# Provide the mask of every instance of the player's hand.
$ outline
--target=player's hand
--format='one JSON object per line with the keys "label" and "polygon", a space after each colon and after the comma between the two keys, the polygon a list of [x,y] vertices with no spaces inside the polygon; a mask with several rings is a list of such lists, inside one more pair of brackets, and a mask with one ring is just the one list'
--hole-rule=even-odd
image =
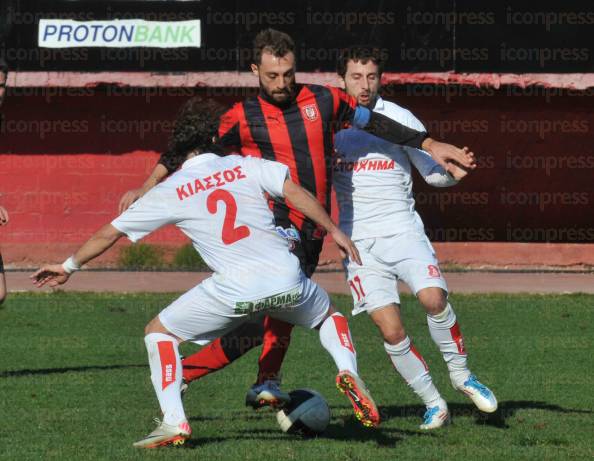
{"label": "player's hand", "polygon": [[358,250],[350,238],[337,228],[331,233],[332,238],[338,246],[342,257],[344,260],[348,256],[350,259],[360,265],[362,264]]}
{"label": "player's hand", "polygon": [[460,181],[461,180],[468,175],[468,171],[457,164],[455,163],[447,162],[449,163],[448,168],[449,166],[448,172],[456,181]]}
{"label": "player's hand", "polygon": [[454,168],[453,164],[457,164],[462,167],[468,170],[476,169],[476,161],[474,153],[467,147],[461,149],[453,145],[447,143],[443,143],[429,138],[423,142],[422,148],[430,153],[433,159],[447,171],[451,173]]}
{"label": "player's hand", "polygon": [[55,287],[63,284],[70,278],[70,274],[66,273],[61,263],[54,265],[48,265],[44,266],[38,270],[32,275],[30,277],[37,288],[40,288],[47,284],[51,287]]}
{"label": "player's hand", "polygon": [[139,188],[140,189],[135,189],[128,191],[124,194],[120,200],[119,205],[119,214],[123,213],[127,209],[137,200],[143,195],[143,191]]}
{"label": "player's hand", "polygon": [[6,209],[0,206],[0,226],[8,224],[9,221],[9,217],[7,212]]}

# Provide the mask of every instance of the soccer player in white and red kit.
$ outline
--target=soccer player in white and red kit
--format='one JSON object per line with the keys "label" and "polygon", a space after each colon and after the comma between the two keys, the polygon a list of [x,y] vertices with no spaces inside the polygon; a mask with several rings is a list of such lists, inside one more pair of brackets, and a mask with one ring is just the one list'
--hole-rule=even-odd
{"label": "soccer player in white and red kit", "polygon": [[[453,176],[436,163],[428,153],[418,149],[392,144],[355,127],[338,132],[335,139],[336,157],[333,170],[333,181],[339,207],[341,229],[353,239],[361,255],[363,265],[346,262],[347,277],[354,299],[353,315],[366,311],[383,335],[385,349],[397,371],[424,402],[427,408],[421,429],[439,428],[450,420],[447,405],[433,383],[426,363],[407,335],[400,317],[400,304],[396,281],[401,279],[409,286],[427,312],[427,321],[432,338],[439,348],[448,367],[452,385],[471,398],[479,409],[486,412],[494,412],[498,406],[494,394],[476,379],[467,366],[467,353],[456,316],[447,296],[447,284],[441,272],[431,244],[425,235],[423,223],[416,211],[412,191],[411,168],[415,167],[428,184],[438,187],[453,186],[466,175],[466,171],[454,165]],[[422,123],[409,111],[378,96],[382,64],[380,51],[362,45],[345,50],[338,67],[347,92],[363,105],[415,130],[424,130]]]}
{"label": "soccer player in white and red kit", "polygon": [[177,121],[172,140],[175,150],[187,152],[187,159],[179,170],[166,181],[155,187],[116,219],[102,228],[73,255],[62,264],[42,267],[32,277],[37,287],[66,283],[71,273],[109,248],[124,234],[134,242],[166,224],[174,224],[190,238],[194,247],[213,271],[213,275],[174,301],[145,327],[145,339],[153,385],[163,413],[163,420],[153,432],[133,445],[142,449],[182,443],[192,434],[181,401],[182,367],[177,345],[185,341],[208,341],[234,329],[244,322],[262,314],[293,324],[319,330],[321,343],[334,360],[339,372],[336,378],[337,385],[350,399],[356,415],[365,425],[372,426],[379,424],[378,411],[362,380],[358,376],[355,352],[345,316],[333,310],[327,293],[303,274],[297,257],[290,252],[287,240],[276,231],[273,214],[267,202],[269,196],[290,200],[294,206],[329,232],[343,251],[356,262],[360,260],[352,241],[335,225],[315,197],[291,181],[287,166],[271,161],[234,155],[223,157],[210,152],[218,150],[213,143],[220,114],[214,102],[195,106]]}

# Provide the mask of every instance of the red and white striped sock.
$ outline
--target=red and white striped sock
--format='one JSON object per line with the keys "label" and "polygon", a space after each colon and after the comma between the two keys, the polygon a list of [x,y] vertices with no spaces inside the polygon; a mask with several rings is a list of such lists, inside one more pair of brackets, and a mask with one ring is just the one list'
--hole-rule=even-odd
{"label": "red and white striped sock", "polygon": [[456,386],[460,386],[467,380],[471,373],[467,366],[467,355],[462,334],[454,312],[449,302],[444,311],[436,315],[427,315],[427,321],[432,339],[437,344],[448,367],[452,383]]}
{"label": "red and white striped sock", "polygon": [[384,347],[395,369],[412,389],[422,400],[428,408],[435,406],[441,403],[442,399],[438,391],[433,383],[426,363],[421,355],[416,349],[408,336],[404,340],[395,345],[384,343]]}
{"label": "red and white striped sock", "polygon": [[151,333],[145,336],[145,344],[148,352],[148,356],[151,373],[151,378],[163,415],[163,422],[172,425],[177,425],[187,420],[185,414],[181,398],[180,389],[182,378],[182,368],[178,348],[177,340],[167,334],[157,333]]}
{"label": "red and white striped sock", "polygon": [[335,313],[324,321],[319,331],[320,339],[322,345],[331,355],[339,371],[349,371],[354,374],[358,375],[357,369],[356,354],[350,333],[347,319],[341,313]]}

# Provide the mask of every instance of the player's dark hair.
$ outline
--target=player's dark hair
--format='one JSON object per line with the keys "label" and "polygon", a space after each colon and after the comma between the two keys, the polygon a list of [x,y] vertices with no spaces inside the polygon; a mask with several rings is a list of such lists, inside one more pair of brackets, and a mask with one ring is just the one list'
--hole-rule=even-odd
{"label": "player's dark hair", "polygon": [[270,28],[258,32],[253,43],[253,62],[258,65],[261,64],[262,53],[267,52],[271,53],[276,57],[282,57],[291,52],[295,53],[295,44],[292,38],[286,33]]}
{"label": "player's dark hair", "polygon": [[342,77],[346,76],[347,66],[349,61],[360,62],[365,65],[370,61],[378,66],[378,73],[381,75],[383,71],[386,57],[385,54],[385,50],[369,45],[354,45],[342,50],[337,61],[337,73]]}
{"label": "player's dark hair", "polygon": [[169,140],[167,152],[163,155],[171,165],[165,165],[168,169],[173,170],[183,163],[189,153],[196,150],[221,154],[224,150],[217,144],[219,120],[222,114],[226,111],[226,107],[211,99],[206,99],[196,96],[187,101],[181,108],[176,119],[174,128]]}

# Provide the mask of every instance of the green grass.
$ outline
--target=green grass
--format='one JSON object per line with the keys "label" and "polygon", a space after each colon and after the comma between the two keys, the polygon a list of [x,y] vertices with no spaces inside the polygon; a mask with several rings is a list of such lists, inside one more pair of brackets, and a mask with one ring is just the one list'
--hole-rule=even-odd
{"label": "green grass", "polygon": [[[284,366],[284,388],[310,387],[319,390],[328,400],[334,414],[326,436],[311,441],[281,434],[270,411],[253,412],[242,405],[245,393],[256,375],[257,349],[222,371],[193,384],[184,402],[195,434],[184,448],[145,452],[132,449],[131,444],[153,428],[152,418],[159,414],[148,373],[142,336],[144,324],[176,295],[59,294],[15,294],[0,309],[0,459],[28,460],[47,459],[65,460],[84,459],[124,460],[131,459],[219,460],[371,460],[516,459],[591,459],[594,455],[592,436],[594,432],[594,375],[592,369],[594,297],[585,295],[535,296],[520,295],[451,296],[462,327],[473,371],[497,393],[501,409],[494,417],[482,418],[464,397],[450,387],[444,365],[428,335],[423,313],[412,298],[404,297],[404,318],[410,334],[430,365],[435,382],[453,410],[454,425],[438,432],[424,433],[417,429],[423,409],[390,365],[374,327],[364,315],[351,320],[351,328],[358,351],[360,370],[381,408],[383,423],[378,430],[361,429],[353,418],[347,400],[333,388],[334,366],[319,344],[316,333],[297,329]],[[349,300],[345,297],[333,297],[340,309],[347,312]],[[193,346],[184,346],[186,354]]]}

